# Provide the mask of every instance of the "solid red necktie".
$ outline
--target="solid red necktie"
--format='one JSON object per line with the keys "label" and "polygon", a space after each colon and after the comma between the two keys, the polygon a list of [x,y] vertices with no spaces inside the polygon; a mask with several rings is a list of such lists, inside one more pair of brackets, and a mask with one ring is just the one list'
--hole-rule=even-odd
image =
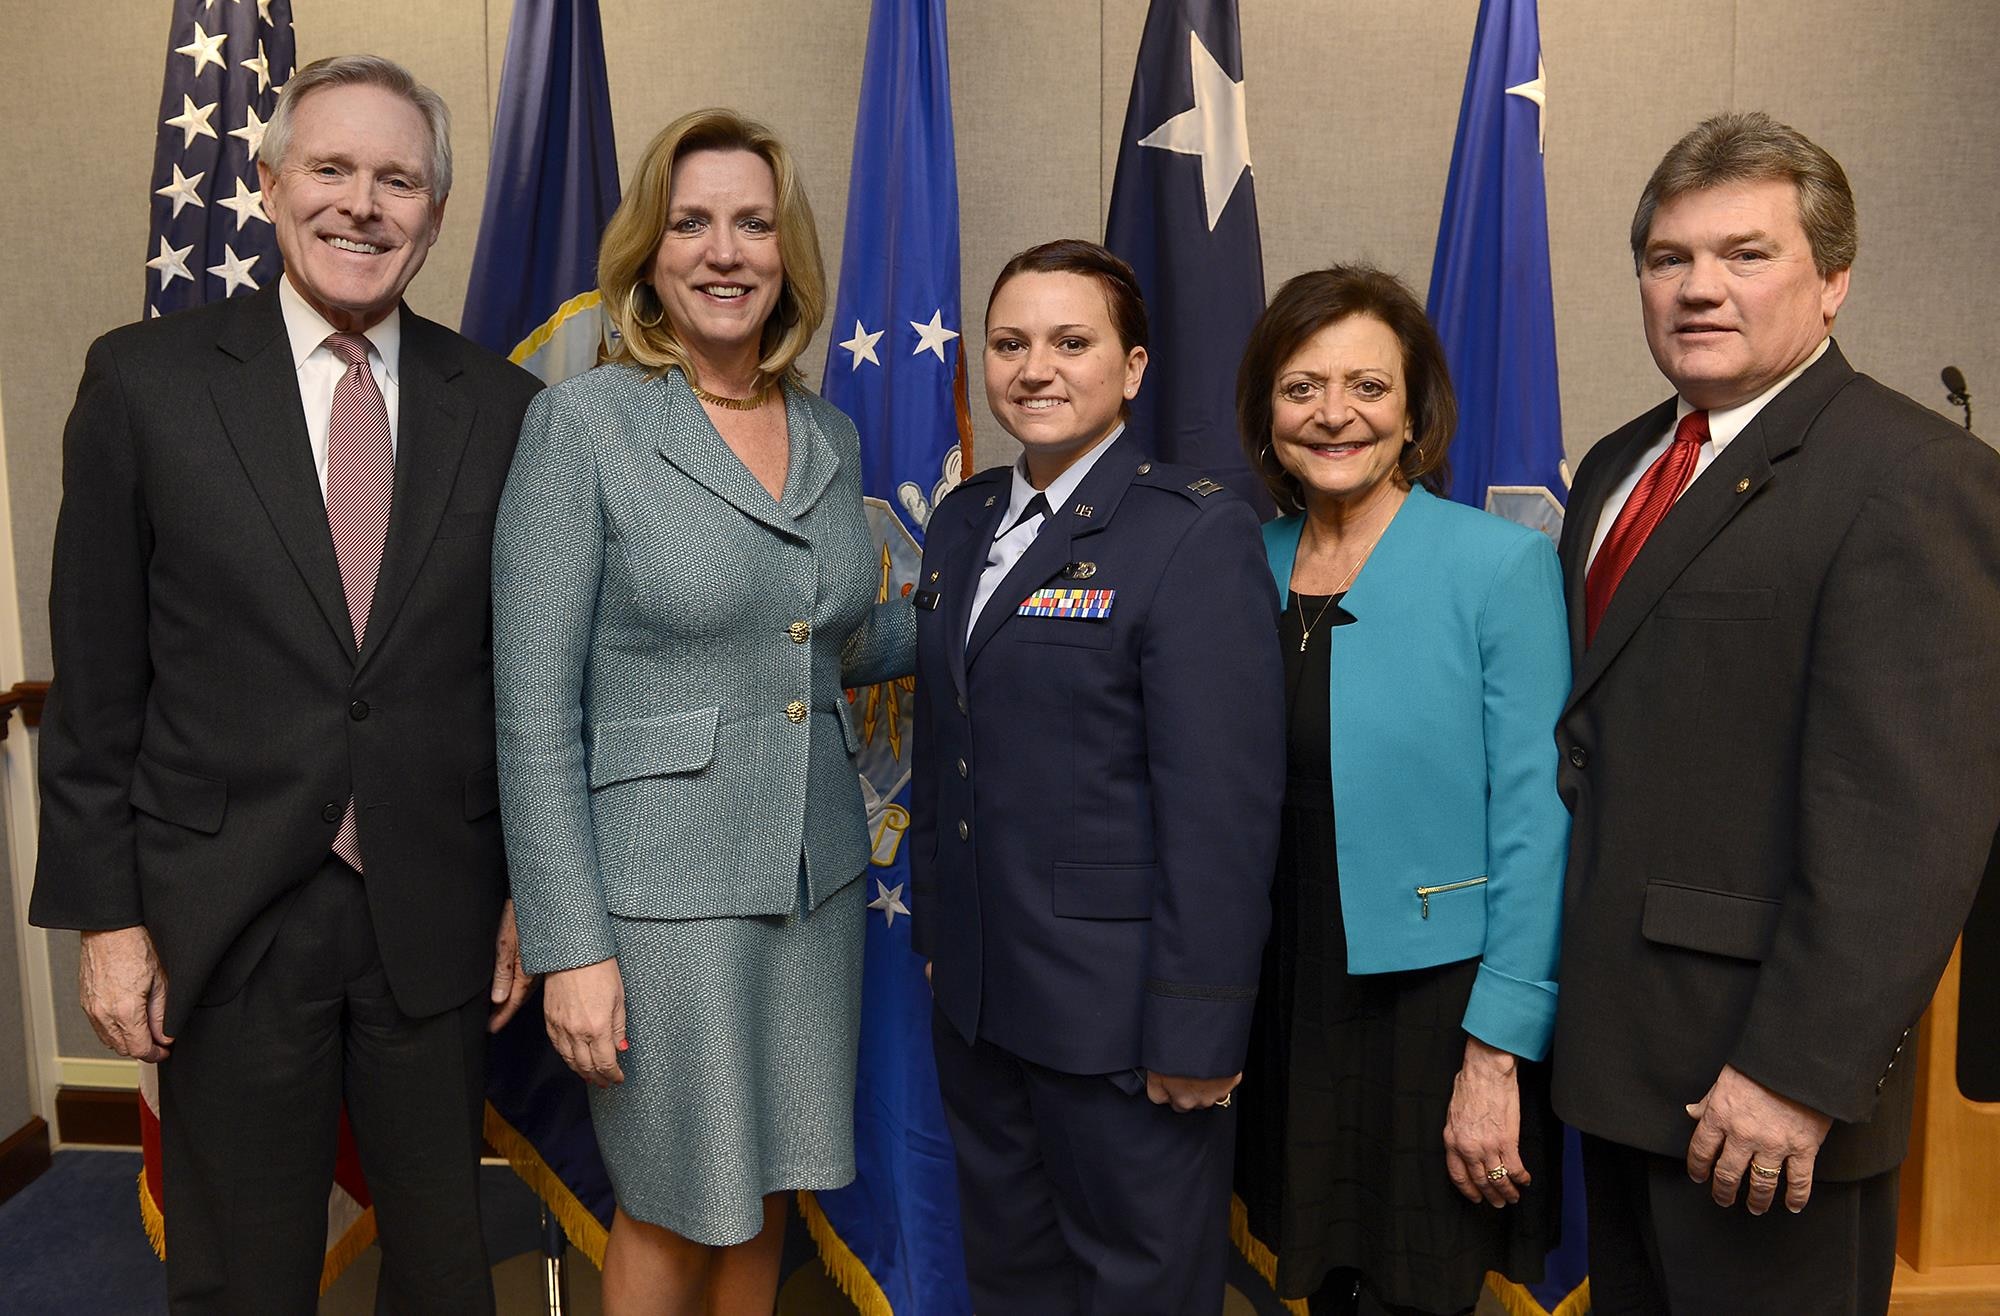
{"label": "solid red necktie", "polygon": [[1668,447],[1642,475],[1626,501],[1587,572],[1585,590],[1585,623],[1586,647],[1592,642],[1611,598],[1640,549],[1692,479],[1702,445],[1709,440],[1708,413],[1702,409],[1683,416]]}
{"label": "solid red necktie", "polygon": [[[326,509],[356,649],[363,644],[386,538],[393,485],[394,453],[385,401],[368,365],[368,340],[360,334],[334,333],[323,344],[347,369],[334,388],[327,435]],[[332,845],[333,852],[357,870],[362,870],[354,802],[350,797]]]}

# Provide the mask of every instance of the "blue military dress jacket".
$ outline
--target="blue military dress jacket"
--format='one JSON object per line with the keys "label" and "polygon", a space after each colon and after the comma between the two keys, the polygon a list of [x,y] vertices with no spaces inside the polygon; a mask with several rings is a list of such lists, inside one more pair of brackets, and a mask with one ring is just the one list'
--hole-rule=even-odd
{"label": "blue military dress jacket", "polygon": [[[971,603],[1009,495],[1010,467],[978,473],[939,504],[930,522],[916,598],[919,666],[911,839],[914,946],[932,961],[935,1000],[951,1027],[1050,1068],[1089,1075],[1141,1068],[1179,1076],[1227,1076],[1241,1069],[1266,933],[1283,781],[1283,696],[1274,604],[1250,506],[1192,469],[1149,461],[1131,437],[1119,437],[1048,520],[966,634]],[[1049,590],[1100,591],[1079,600],[1043,595]]]}
{"label": "blue military dress jacket", "polygon": [[529,410],[499,516],[494,547],[495,662],[502,811],[524,963],[532,973],[581,966],[615,954],[606,914],[655,920],[786,913],[798,904],[802,860],[813,907],[864,871],[871,851],[853,756],[861,746],[843,689],[909,673],[914,629],[906,601],[878,604],[879,566],[861,505],[858,441],[852,421],[801,386],[785,385],[790,446],[786,487],[775,501],[719,437],[677,368],[657,376],[628,365],[605,365],[544,391]]}
{"label": "blue military dress jacket", "polygon": [[[1330,674],[1331,757],[1339,880],[1350,972],[1378,974],[1478,958],[1481,962],[1463,1024],[1468,1033],[1512,1054],[1539,1060],[1547,1050],[1555,1016],[1557,955],[1569,816],[1556,790],[1555,726],[1570,684],[1562,577],[1547,537],[1481,511],[1435,497],[1420,487],[1411,491],[1336,611]],[[1293,514],[1263,527],[1270,572],[1281,594],[1288,589],[1304,519]]]}

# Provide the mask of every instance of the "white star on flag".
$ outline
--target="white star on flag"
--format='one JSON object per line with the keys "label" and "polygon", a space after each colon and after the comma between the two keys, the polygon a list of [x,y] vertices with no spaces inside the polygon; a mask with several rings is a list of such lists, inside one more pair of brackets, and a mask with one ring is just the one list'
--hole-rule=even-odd
{"label": "white star on flag", "polygon": [[240,286],[253,291],[259,291],[260,285],[248,274],[258,259],[257,253],[253,252],[245,258],[238,258],[230,245],[225,244],[225,262],[216,266],[208,267],[207,272],[224,280],[224,297],[232,296]]}
{"label": "white star on flag", "polygon": [[870,901],[868,907],[885,913],[886,925],[892,928],[897,914],[908,916],[912,913],[902,899],[902,894],[905,888],[903,884],[899,884],[892,888],[877,878],[878,896]]}
{"label": "white star on flag", "polygon": [[256,0],[260,21],[268,25],[274,25],[270,12],[270,5],[273,0]]}
{"label": "white star on flag", "polygon": [[232,211],[236,216],[236,228],[239,233],[250,219],[271,223],[262,205],[262,192],[248,188],[243,178],[234,178],[235,194],[233,198],[218,198],[218,205]]}
{"label": "white star on flag", "polygon": [[216,109],[219,102],[197,107],[189,96],[183,95],[184,107],[181,114],[164,121],[167,126],[180,128],[184,134],[183,150],[189,148],[197,136],[218,137],[209,123],[209,117]]}
{"label": "white star on flag", "polygon": [[864,359],[879,366],[881,363],[874,348],[886,331],[876,331],[872,333],[866,330],[859,318],[855,322],[854,334],[851,338],[838,344],[842,349],[849,350],[853,358],[850,369],[855,370]]}
{"label": "white star on flag", "polygon": [[941,309],[936,311],[928,324],[910,320],[910,327],[918,332],[920,341],[912,351],[913,356],[928,350],[932,352],[941,363],[945,361],[945,344],[958,337],[960,333],[941,327]]}
{"label": "white star on flag", "polygon": [[1535,79],[1505,89],[1505,94],[1520,97],[1535,104],[1538,111],[1538,153],[1545,154],[1546,132],[1546,75],[1542,57],[1538,50],[1537,61],[1537,75]]}
{"label": "white star on flag", "polygon": [[159,240],[159,255],[145,263],[148,268],[158,271],[161,277],[160,287],[163,291],[175,277],[188,278],[192,283],[192,277],[186,262],[193,249],[193,244],[178,248],[171,247],[163,235]]}
{"label": "white star on flag", "polygon": [[239,62],[239,67],[248,69],[256,73],[258,80],[258,89],[260,93],[268,90],[270,85],[269,64],[266,56],[264,42],[258,41],[256,56]]}
{"label": "white star on flag", "polygon": [[176,218],[187,204],[205,208],[206,204],[199,192],[199,186],[205,177],[205,170],[190,177],[184,175],[176,163],[172,167],[173,181],[156,191],[155,195],[172,198],[172,216]]}
{"label": "white star on flag", "polygon": [[1231,79],[1192,30],[1189,37],[1194,107],[1168,119],[1137,144],[1200,157],[1207,228],[1213,233],[1242,175],[1251,169],[1244,84]]}
{"label": "white star on flag", "polygon": [[254,107],[245,106],[246,121],[241,127],[230,130],[229,135],[244,140],[248,154],[254,162],[260,149],[267,123],[259,117]]}
{"label": "white star on flag", "polygon": [[177,48],[175,52],[188,56],[194,60],[193,76],[198,77],[210,63],[226,68],[226,60],[220,55],[220,48],[227,38],[227,33],[207,34],[198,22],[194,25],[194,40],[188,45]]}

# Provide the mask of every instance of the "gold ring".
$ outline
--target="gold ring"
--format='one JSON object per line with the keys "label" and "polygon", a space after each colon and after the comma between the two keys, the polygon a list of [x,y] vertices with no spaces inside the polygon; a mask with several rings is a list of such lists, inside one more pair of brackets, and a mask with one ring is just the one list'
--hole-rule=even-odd
{"label": "gold ring", "polygon": [[1215,1108],[1227,1108],[1232,1105],[1233,1097],[1233,1090],[1213,1103]]}
{"label": "gold ring", "polygon": [[1507,1180],[1510,1176],[1510,1171],[1506,1166],[1500,1165],[1486,1172],[1485,1176],[1488,1181],[1497,1183]]}
{"label": "gold ring", "polygon": [[1774,1180],[1780,1176],[1782,1168],[1766,1167],[1752,1162],[1749,1167],[1753,1174],[1763,1179]]}

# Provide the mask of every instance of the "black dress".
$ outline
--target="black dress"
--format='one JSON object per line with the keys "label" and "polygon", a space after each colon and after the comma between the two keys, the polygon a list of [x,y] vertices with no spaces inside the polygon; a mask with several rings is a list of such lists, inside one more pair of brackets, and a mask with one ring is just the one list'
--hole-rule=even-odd
{"label": "black dress", "polygon": [[[1274,904],[1239,1114],[1237,1184],[1254,1234],[1278,1256],[1276,1287],[1286,1297],[1311,1296],[1314,1314],[1347,1310],[1356,1277],[1362,1281],[1362,1311],[1457,1313],[1475,1305],[1488,1269],[1528,1283],[1541,1278],[1545,1253],[1559,1240],[1561,1128],[1550,1110],[1545,1065],[1521,1063],[1521,1158],[1534,1177],[1519,1203],[1502,1210],[1461,1198],[1447,1175],[1442,1130],[1466,1038],[1460,1026],[1478,969],[1476,960],[1396,973],[1349,975],[1335,852],[1334,803],[1330,778],[1329,656],[1344,616],[1335,597],[1293,595],[1281,621],[1289,706],[1288,782]],[[1413,817],[1421,817],[1421,783],[1410,783]],[[1303,653],[1299,642],[1308,621],[1315,623]]]}

